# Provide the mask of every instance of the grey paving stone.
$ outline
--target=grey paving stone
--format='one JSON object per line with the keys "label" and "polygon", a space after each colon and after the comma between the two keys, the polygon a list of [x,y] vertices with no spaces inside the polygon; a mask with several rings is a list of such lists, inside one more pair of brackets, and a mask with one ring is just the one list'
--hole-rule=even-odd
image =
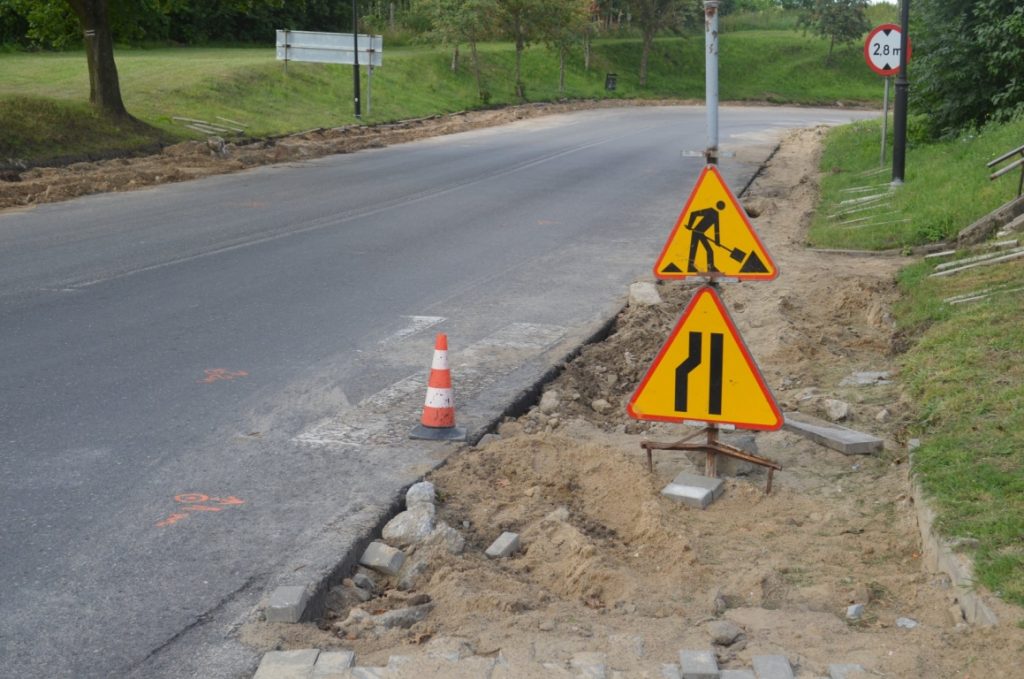
{"label": "grey paving stone", "polygon": [[577,673],[577,677],[584,679],[604,679],[608,676],[607,663],[607,658],[604,653],[590,652],[579,652],[574,654],[570,661],[570,667]]}
{"label": "grey paving stone", "polygon": [[351,676],[348,670],[354,663],[355,655],[353,651],[325,651],[320,653],[313,668],[312,679],[347,679]]}
{"label": "grey paving stone", "polygon": [[689,650],[683,650],[679,652],[681,679],[720,679],[720,674],[715,653],[710,650],[697,651]]}
{"label": "grey paving stone", "polygon": [[319,655],[319,649],[303,649],[288,651],[274,651],[265,653],[253,679],[311,679],[315,663]]}
{"label": "grey paving stone", "polygon": [[509,532],[503,532],[488,548],[485,553],[488,558],[501,558],[509,556],[517,551],[520,546],[520,540],[518,534]]}
{"label": "grey paving stone", "polygon": [[720,679],[757,679],[753,671],[746,669],[728,669],[721,671]]}
{"label": "grey paving stone", "polygon": [[661,665],[660,675],[661,679],[681,679],[681,673],[680,668],[678,665],[671,663]]}
{"label": "grey paving stone", "polygon": [[705,508],[721,495],[724,490],[724,484],[722,480],[683,472],[678,475],[661,491],[662,495],[690,506],[702,509]]}
{"label": "grey paving stone", "polygon": [[848,678],[865,672],[864,668],[858,664],[846,664],[829,664],[829,679],[848,679]]}
{"label": "grey paving stone", "polygon": [[267,607],[264,612],[267,622],[295,623],[300,621],[308,600],[308,594],[304,586],[280,586],[273,591],[269,598]]}
{"label": "grey paving stone", "polygon": [[400,550],[394,548],[384,543],[375,541],[370,543],[364,552],[360,560],[360,564],[388,575],[397,575],[405,561],[405,554]]}
{"label": "grey paving stone", "polygon": [[752,657],[754,671],[757,679],[794,679],[794,674],[791,666],[788,660],[785,656],[777,655],[761,655]]}
{"label": "grey paving stone", "polygon": [[883,451],[884,443],[880,438],[827,422],[802,413],[785,412],[784,429],[797,433],[825,446],[847,455],[860,454],[870,454]]}

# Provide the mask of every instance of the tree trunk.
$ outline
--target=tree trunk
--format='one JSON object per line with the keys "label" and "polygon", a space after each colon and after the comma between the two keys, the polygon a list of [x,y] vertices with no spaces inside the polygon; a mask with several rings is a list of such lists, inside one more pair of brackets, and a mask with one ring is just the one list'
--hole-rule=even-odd
{"label": "tree trunk", "polygon": [[586,71],[590,71],[591,57],[591,37],[588,32],[588,34],[584,36],[584,66]]}
{"label": "tree trunk", "polygon": [[562,94],[565,90],[565,74],[566,48],[562,47],[559,50],[559,93]]}
{"label": "tree trunk", "polygon": [[515,95],[518,100],[525,100],[525,94],[523,84],[521,80],[521,59],[525,44],[518,19],[515,26],[516,43],[515,41]]}
{"label": "tree trunk", "polygon": [[653,31],[649,33],[645,31],[642,37],[642,50],[639,77],[639,85],[645,88],[647,84],[648,64],[649,56],[653,43],[654,35]]}
{"label": "tree trunk", "polygon": [[118,74],[114,58],[112,37],[108,12],[108,0],[67,0],[77,17],[82,28],[90,80],[90,103],[105,116],[116,118],[131,119],[124,105],[120,91]]}
{"label": "tree trunk", "polygon": [[458,72],[459,62],[459,45],[460,44],[456,43],[453,48],[450,70],[454,73]]}
{"label": "tree trunk", "polygon": [[[475,40],[471,40],[469,43],[471,51],[471,58],[474,75],[479,98],[483,101],[484,97],[479,59],[477,49],[477,45]],[[488,102],[482,102],[486,104]]]}
{"label": "tree trunk", "polygon": [[833,51],[835,39],[834,33],[831,37],[829,50],[826,62],[827,66],[832,64]]}

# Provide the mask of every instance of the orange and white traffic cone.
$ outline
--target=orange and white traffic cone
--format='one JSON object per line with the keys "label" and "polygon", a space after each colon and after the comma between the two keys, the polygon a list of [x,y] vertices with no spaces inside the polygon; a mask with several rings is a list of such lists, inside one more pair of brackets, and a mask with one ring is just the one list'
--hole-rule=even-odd
{"label": "orange and white traffic cone", "polygon": [[465,440],[466,431],[455,427],[455,413],[453,391],[447,355],[447,336],[443,333],[439,333],[436,338],[435,347],[421,423],[412,430],[410,437],[414,439],[441,440]]}

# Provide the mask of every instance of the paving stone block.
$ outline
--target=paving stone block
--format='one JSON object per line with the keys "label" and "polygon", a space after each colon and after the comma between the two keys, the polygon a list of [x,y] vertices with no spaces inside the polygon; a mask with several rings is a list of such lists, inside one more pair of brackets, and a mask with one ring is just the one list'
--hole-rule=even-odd
{"label": "paving stone block", "polygon": [[301,619],[308,601],[308,594],[304,586],[280,586],[271,593],[267,606],[264,612],[267,622],[296,623]]}
{"label": "paving stone block", "polygon": [[794,679],[794,674],[791,666],[788,660],[785,656],[777,655],[761,655],[752,657],[754,671],[757,679]]}
{"label": "paving stone block", "polygon": [[336,651],[326,652],[320,653],[313,668],[312,679],[349,679],[350,675],[349,668],[354,664],[355,654],[351,651]]}
{"label": "paving stone block", "polygon": [[681,650],[679,654],[680,661],[681,679],[720,679],[720,674],[715,653],[710,650],[697,651],[689,650]]}
{"label": "paving stone block", "polygon": [[721,671],[720,679],[757,679],[753,671],[746,669],[728,669]]}
{"label": "paving stone block", "polygon": [[829,664],[829,679],[852,679],[863,674],[866,674],[864,669],[860,664]]}
{"label": "paving stone block", "polygon": [[354,667],[349,670],[351,679],[386,679],[392,675],[387,667],[367,667]]}
{"label": "paving stone block", "polygon": [[360,564],[388,575],[397,575],[405,561],[405,554],[400,550],[394,548],[384,543],[375,541],[370,543],[364,552],[360,560]]}
{"label": "paving stone block", "polygon": [[884,443],[880,438],[827,422],[802,413],[785,412],[784,429],[797,433],[818,443],[847,455],[862,454],[870,454],[883,451]]}
{"label": "paving stone block", "polygon": [[662,664],[660,674],[661,679],[681,679],[681,673],[680,668],[677,664],[669,663],[667,664]]}
{"label": "paving stone block", "polygon": [[485,553],[488,558],[501,558],[509,556],[517,551],[520,547],[520,540],[518,534],[508,532],[504,532],[489,546]]}
{"label": "paving stone block", "polygon": [[311,679],[315,663],[319,655],[319,649],[303,649],[288,651],[274,651],[265,653],[253,679]]}
{"label": "paving stone block", "polygon": [[580,652],[574,654],[570,661],[570,666],[576,673],[578,678],[585,679],[604,679],[608,676],[607,663],[607,658],[604,653],[588,652]]}
{"label": "paving stone block", "polygon": [[679,474],[660,493],[669,498],[697,508],[705,508],[721,495],[724,490],[724,484],[722,480],[683,472]]}

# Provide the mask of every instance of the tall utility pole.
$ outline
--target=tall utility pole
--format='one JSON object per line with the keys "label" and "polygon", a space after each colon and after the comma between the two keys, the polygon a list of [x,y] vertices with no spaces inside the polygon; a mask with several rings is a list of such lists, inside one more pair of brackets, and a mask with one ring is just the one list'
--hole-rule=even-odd
{"label": "tall utility pole", "polygon": [[361,118],[360,89],[360,82],[359,61],[358,56],[359,52],[358,43],[358,20],[356,0],[352,0],[353,41],[354,59],[353,65],[354,99],[354,106],[355,116],[357,119]]}
{"label": "tall utility pole", "polygon": [[892,173],[892,181],[895,185],[904,183],[907,128],[907,118],[909,82],[907,76],[909,37],[909,8],[910,0],[901,0],[901,9],[900,69],[896,79],[895,88],[894,121],[894,139]]}
{"label": "tall utility pole", "polygon": [[706,69],[707,147],[705,153],[706,163],[717,165],[719,152],[718,107],[718,14],[719,0],[704,0],[705,21]]}

